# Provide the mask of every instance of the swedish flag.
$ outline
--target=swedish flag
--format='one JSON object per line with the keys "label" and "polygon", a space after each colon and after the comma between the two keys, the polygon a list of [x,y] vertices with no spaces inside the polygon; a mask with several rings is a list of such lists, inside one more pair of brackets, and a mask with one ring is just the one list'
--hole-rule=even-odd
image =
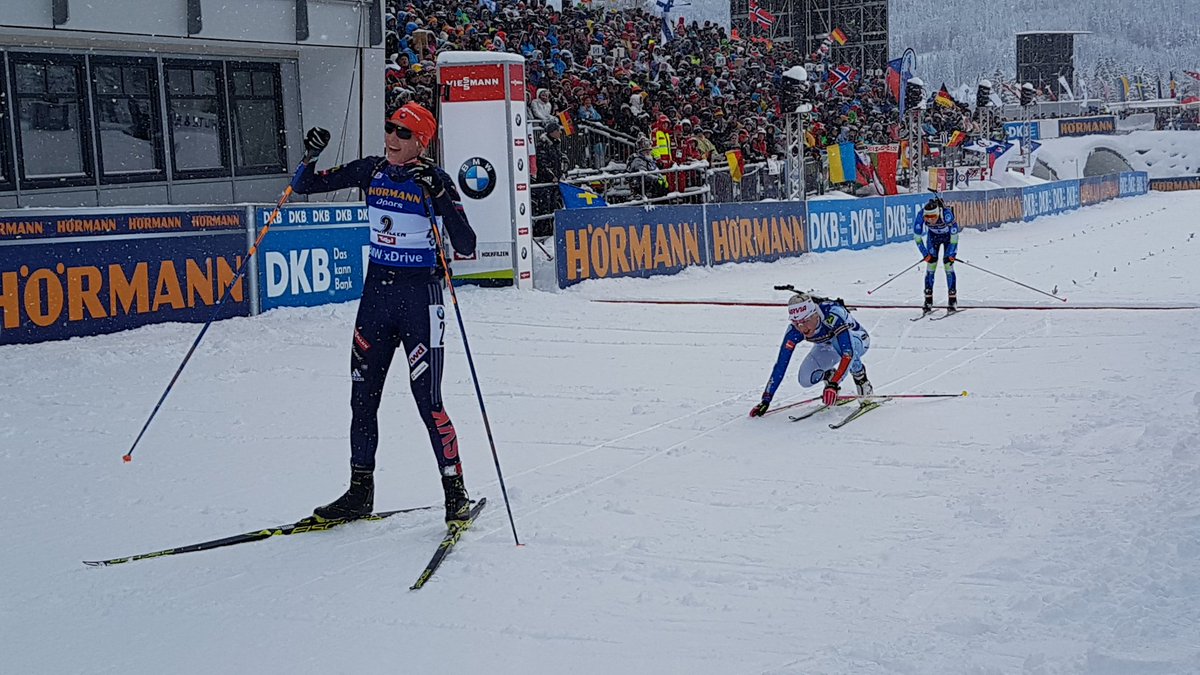
{"label": "swedish flag", "polygon": [[580,208],[591,208],[608,206],[606,202],[602,196],[586,188],[576,186],[560,181],[559,186],[562,195],[565,208],[569,209]]}

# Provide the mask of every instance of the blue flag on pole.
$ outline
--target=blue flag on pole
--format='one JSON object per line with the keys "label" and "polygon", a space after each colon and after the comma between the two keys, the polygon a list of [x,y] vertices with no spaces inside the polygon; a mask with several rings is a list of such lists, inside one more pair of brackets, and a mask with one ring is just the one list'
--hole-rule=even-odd
{"label": "blue flag on pole", "polygon": [[605,207],[608,205],[602,196],[586,188],[572,185],[564,182],[560,182],[559,187],[563,198],[565,209]]}

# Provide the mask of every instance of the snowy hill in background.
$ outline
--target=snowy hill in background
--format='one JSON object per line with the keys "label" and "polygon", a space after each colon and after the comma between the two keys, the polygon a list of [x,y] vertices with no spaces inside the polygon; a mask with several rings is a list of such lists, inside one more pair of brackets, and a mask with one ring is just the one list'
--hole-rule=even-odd
{"label": "snowy hill in background", "polygon": [[891,51],[897,55],[910,46],[917,52],[917,74],[935,86],[943,81],[951,85],[974,82],[982,76],[990,77],[998,68],[1009,78],[1015,76],[1015,33],[1033,30],[1080,30],[1094,33],[1076,38],[1076,74],[1092,76],[1101,60],[1110,59],[1129,72],[1142,67],[1151,75],[1161,74],[1166,88],[1168,72],[1172,70],[1182,79],[1181,70],[1200,67],[1200,44],[1196,40],[1196,27],[1200,25],[1200,3],[1195,0],[1094,0],[1084,3],[1067,0],[1002,0],[994,3],[981,0],[893,0],[890,4]]}

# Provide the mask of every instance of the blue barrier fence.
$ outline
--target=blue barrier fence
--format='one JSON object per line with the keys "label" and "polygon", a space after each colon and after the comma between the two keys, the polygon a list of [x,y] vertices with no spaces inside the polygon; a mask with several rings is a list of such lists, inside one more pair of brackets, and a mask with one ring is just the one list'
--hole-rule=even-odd
{"label": "blue barrier fence", "polygon": [[[811,252],[854,250],[912,240],[912,222],[929,197],[928,193],[857,199],[698,205],[561,210],[555,213],[555,238],[558,284],[562,289],[585,280],[676,273],[692,265],[712,266],[732,262],[770,261]],[[1139,172],[1076,180],[1059,181],[1029,187],[950,192],[942,195],[962,226],[983,230],[1011,222],[1029,221],[1042,216],[1062,213],[1109,199],[1146,193],[1149,183],[1146,173]]]}

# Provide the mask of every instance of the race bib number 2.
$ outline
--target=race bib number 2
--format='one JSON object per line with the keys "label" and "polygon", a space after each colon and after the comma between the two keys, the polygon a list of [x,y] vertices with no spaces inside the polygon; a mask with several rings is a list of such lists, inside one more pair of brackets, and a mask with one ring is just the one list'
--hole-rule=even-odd
{"label": "race bib number 2", "polygon": [[444,348],[445,327],[446,329],[444,305],[438,305],[430,305],[429,310],[430,336],[429,340],[430,348]]}

